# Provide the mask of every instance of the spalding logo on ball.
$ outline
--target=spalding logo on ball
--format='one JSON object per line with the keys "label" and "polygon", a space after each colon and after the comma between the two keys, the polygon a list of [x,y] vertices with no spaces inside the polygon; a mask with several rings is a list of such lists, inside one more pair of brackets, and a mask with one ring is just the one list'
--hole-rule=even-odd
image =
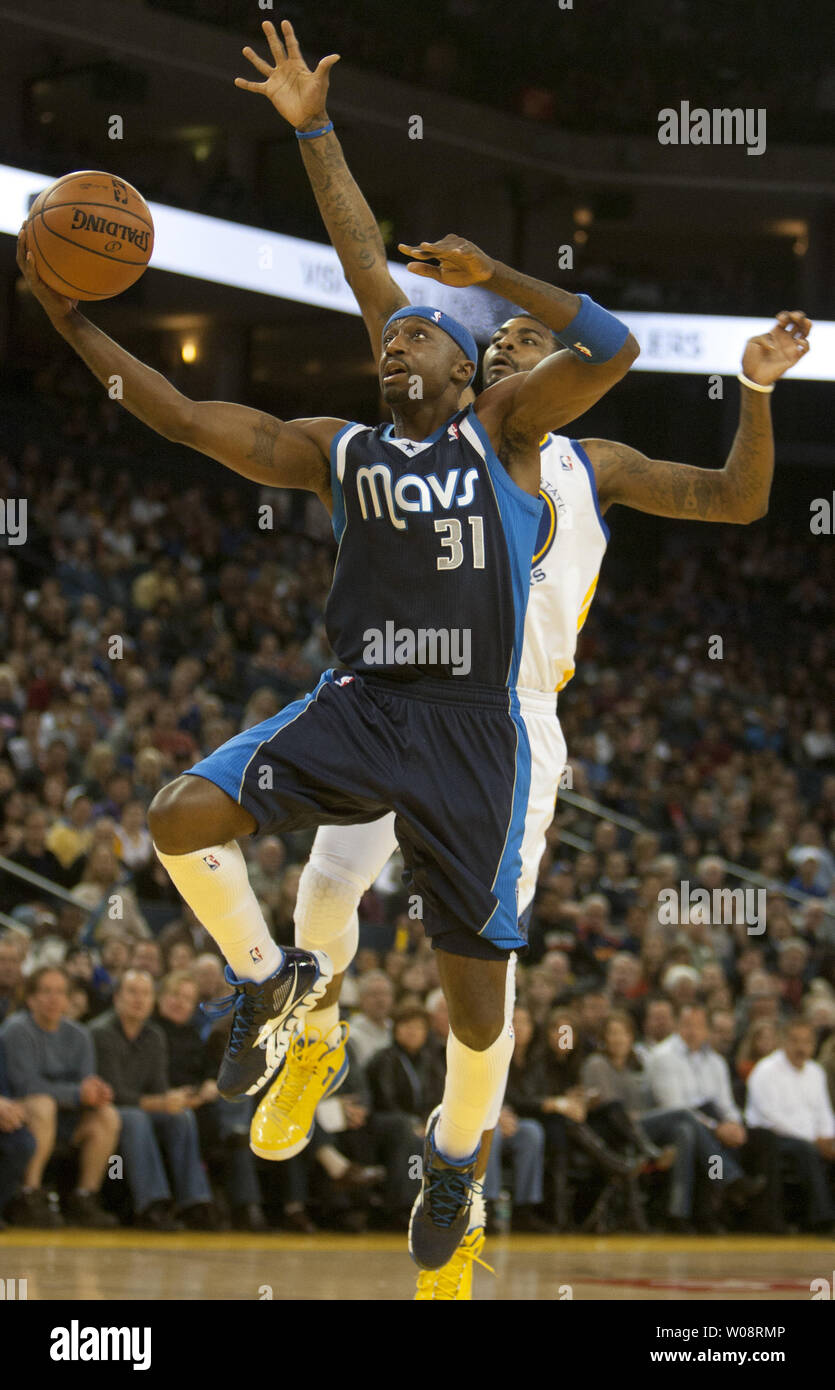
{"label": "spalding logo on ball", "polygon": [[32,253],[39,276],[50,289],[67,298],[81,300],[104,299],[119,294],[137,281],[150,262],[154,241],[154,228],[150,210],[139,192],[128,182],[105,172],[83,171],[68,174],[42,191],[33,202],[26,225],[28,248]]}

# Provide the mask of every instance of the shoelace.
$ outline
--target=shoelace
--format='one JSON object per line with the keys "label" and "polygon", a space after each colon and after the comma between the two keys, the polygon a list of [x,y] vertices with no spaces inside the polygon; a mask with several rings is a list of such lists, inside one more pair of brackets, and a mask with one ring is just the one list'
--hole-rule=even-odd
{"label": "shoelace", "polygon": [[449,1227],[472,1196],[480,1194],[482,1187],[480,1182],[468,1174],[463,1174],[452,1168],[438,1169],[429,1168],[426,1175],[427,1187],[427,1204],[431,1210],[431,1219],[433,1224],[441,1228]]}
{"label": "shoelace", "polygon": [[[321,1044],[294,1043],[281,1074],[283,1078],[282,1083],[269,1098],[270,1106],[280,1112],[289,1111],[294,1107],[321,1059],[316,1050]],[[305,1057],[305,1053],[312,1054]]]}
{"label": "shoelace", "polygon": [[201,1003],[200,1008],[202,1013],[213,1021],[225,1016],[234,1008],[235,1012],[228,1047],[229,1054],[235,1054],[241,1047],[253,1024],[256,1005],[254,999],[242,989],[211,1003]]}
{"label": "shoelace", "polygon": [[479,1253],[483,1248],[485,1236],[481,1236],[470,1244],[463,1244],[458,1248],[448,1264],[438,1271],[422,1271],[418,1278],[418,1291],[423,1292],[435,1288],[443,1299],[455,1300],[457,1294],[468,1264],[477,1264],[492,1274],[496,1273],[491,1266],[481,1259]]}

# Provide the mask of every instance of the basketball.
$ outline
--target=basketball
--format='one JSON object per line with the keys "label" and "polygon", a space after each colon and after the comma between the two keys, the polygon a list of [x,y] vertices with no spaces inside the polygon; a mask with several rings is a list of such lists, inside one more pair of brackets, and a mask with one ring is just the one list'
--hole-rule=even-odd
{"label": "basketball", "polygon": [[50,289],[68,298],[88,301],[114,297],[135,283],[149,264],[154,242],[154,228],[150,210],[139,192],[128,182],[105,172],[83,171],[68,174],[44,189],[32,203],[26,225],[28,246],[41,279]]}

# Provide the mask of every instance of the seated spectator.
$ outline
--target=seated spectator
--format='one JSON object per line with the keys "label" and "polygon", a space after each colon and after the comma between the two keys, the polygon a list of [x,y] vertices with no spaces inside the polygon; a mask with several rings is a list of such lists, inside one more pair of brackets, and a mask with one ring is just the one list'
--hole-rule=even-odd
{"label": "seated spectator", "polygon": [[78,1184],[66,1202],[65,1214],[70,1223],[92,1228],[112,1228],[116,1219],[101,1209],[98,1199],[109,1157],[115,1152],[121,1125],[109,1084],[95,1072],[94,1051],[88,1030],[67,1019],[69,979],[63,969],[42,966],[27,978],[24,991],[25,1007],[7,1019],[0,1032],[13,1096],[22,1102],[27,1125],[36,1140],[36,1148],[25,1170],[21,1192],[9,1212],[9,1219],[20,1225],[53,1228],[64,1223],[42,1186],[45,1169],[58,1144],[79,1150]]}
{"label": "seated spectator", "polygon": [[826,1073],[830,1102],[835,1108],[835,1030],[820,1047],[817,1060]]}
{"label": "seated spectator", "polygon": [[[223,959],[214,952],[206,951],[198,956],[190,968],[197,985],[198,993],[198,1006],[216,1000],[224,994],[227,988],[225,979]],[[198,1012],[195,1021],[202,1038],[207,1041],[215,1025],[213,1018]]]}
{"label": "seated spectator", "polygon": [[647,1058],[651,1049],[675,1032],[675,1010],[670,1000],[661,996],[657,996],[648,999],[645,1005],[642,1037],[635,1045],[635,1052],[642,1064],[646,1065]]}
{"label": "seated spectator", "polygon": [[430,1113],[442,1100],[445,1070],[435,1049],[428,1047],[429,1024],[427,1012],[422,1006],[404,1004],[397,1008],[393,1017],[393,1039],[390,1045],[375,1052],[367,1064],[366,1071],[374,1111],[378,1113],[401,1113],[409,1118],[416,1132],[424,1125]]}
{"label": "seated spectator", "polygon": [[90,1029],[101,1073],[110,1085],[122,1119],[121,1150],[125,1160],[125,1173],[132,1195],[137,1222],[143,1229],[170,1230],[179,1228],[170,1215],[171,1195],[161,1151],[168,1157],[178,1207],[186,1224],[193,1229],[216,1229],[217,1221],[200,1153],[197,1123],[191,1107],[192,1096],[185,1087],[172,1088],[169,1082],[166,1039],[159,1026],[149,1021],[154,1007],[153,981],[146,971],[127,970],[114,993],[113,1008],[95,1020]]}
{"label": "seated spectator", "polygon": [[[327,1101],[327,1133],[315,1133],[311,1145],[314,1157],[331,1178],[331,1202],[346,1204],[348,1190],[354,1188],[354,1212],[349,1214],[348,1229],[364,1230],[365,1213],[357,1198],[364,1190],[367,1203],[373,1185],[383,1183],[378,1213],[381,1224],[390,1229],[406,1230],[417,1187],[417,1179],[412,1160],[418,1141],[423,1139],[424,1124],[401,1110],[381,1111],[375,1107],[365,1069],[360,1063],[349,1036],[347,1046],[350,1063],[349,1080],[350,1090],[344,1089]],[[401,1041],[413,1043],[418,1039],[401,1032]],[[320,1125],[325,1126],[324,1107],[319,1108]]]}
{"label": "seated spectator", "polygon": [[607,992],[612,1006],[621,1005],[625,1007],[645,994],[647,987],[643,977],[640,959],[630,952],[617,952],[609,961],[606,974]]}
{"label": "seated spectator", "polygon": [[132,949],[129,968],[135,970],[146,971],[156,983],[163,978],[163,955],[159,944],[154,938],[137,942]]}
{"label": "seated spectator", "polygon": [[581,1081],[582,1052],[577,1043],[578,1018],[574,1010],[557,1007],[549,1014],[544,1036],[530,1058],[522,1086],[505,1094],[517,1114],[537,1119],[544,1128],[546,1143],[546,1172],[554,1194],[555,1224],[562,1228],[568,1221],[568,1167],[571,1148],[579,1150],[599,1174],[629,1179],[641,1164],[614,1151],[589,1123],[589,1102]]}
{"label": "seated spectator", "polygon": [[26,1114],[22,1103],[11,1098],[11,1084],[8,1078],[2,1044],[0,1044],[0,1230],[5,1229],[4,1212],[21,1187],[25,1173],[36,1149],[36,1140],[26,1124]]}
{"label": "seated spectator", "polygon": [[558,986],[550,973],[545,970],[543,966],[539,966],[520,971],[519,984],[519,997],[524,1000],[525,1007],[529,1010],[535,1029],[543,1026],[557,998]]}
{"label": "seated spectator", "polygon": [[716,1152],[722,1161],[721,1175],[712,1183],[717,1193],[709,1225],[718,1226],[721,1204],[740,1209],[752,1198],[762,1193],[766,1185],[765,1177],[748,1178],[738,1158],[748,1139],[740,1111],[733,1098],[728,1064],[708,1043],[708,1021],[705,1009],[698,1005],[688,1005],[679,1010],[677,1031],[651,1051],[647,1059],[646,1069],[653,1102],[658,1107],[689,1110],[700,1124],[713,1131]]}
{"label": "seated spectator", "polygon": [[229,1102],[219,1095],[215,1079],[219,1062],[209,1051],[194,1022],[198,994],[196,982],[188,971],[173,971],[163,979],[159,992],[155,1021],[167,1038],[169,1082],[174,1089],[188,1090],[197,1119],[202,1151],[208,1157],[216,1151],[220,1152],[223,1187],[231,1207],[232,1223],[238,1229],[257,1231],[265,1229],[262,1197],[253,1155],[246,1143],[241,1143],[239,1120],[242,1108],[240,1103]]}
{"label": "seated spectator", "polygon": [[778,963],[777,967],[778,985],[781,998],[789,1011],[794,1012],[799,1009],[810,978],[814,972],[810,970],[810,947],[800,937],[791,937],[779,942],[777,949]]}
{"label": "seated spectator", "polygon": [[351,1017],[350,1023],[352,1044],[361,1066],[366,1066],[375,1053],[390,1045],[392,1038],[392,1024],[391,1015],[394,1003],[394,991],[388,977],[380,970],[374,969],[360,976],[357,986],[359,1003],[359,1009]]}
{"label": "seated spectator", "polygon": [[584,990],[578,1001],[577,1026],[575,1045],[582,1057],[598,1050],[602,1046],[603,1032],[610,1007],[609,999],[604,989],[591,987]]}
{"label": "seated spectator", "polygon": [[279,908],[282,898],[286,852],[282,842],[277,836],[265,836],[255,843],[253,856],[248,865],[249,880],[254,892],[267,911],[267,921],[271,922],[273,913]]}
{"label": "seated spectator", "polygon": [[613,1011],[606,1020],[602,1052],[586,1058],[581,1073],[584,1087],[597,1094],[598,1104],[606,1106],[619,1101],[620,1108],[608,1116],[608,1127],[616,1143],[617,1131],[646,1160],[649,1168],[662,1172],[672,1170],[667,1195],[667,1214],[669,1230],[687,1230],[697,1211],[699,1192],[697,1164],[706,1160],[713,1143],[709,1131],[699,1134],[700,1127],[685,1108],[652,1109],[646,1079],[634,1049],[635,1029],[631,1016],[626,1011]]}
{"label": "seated spectator", "polygon": [[111,928],[103,935],[99,950],[100,964],[94,967],[93,976],[93,984],[99,998],[104,1003],[109,1003],[120,979],[129,965],[132,946],[129,938],[120,931]]}
{"label": "seated spectator", "polygon": [[708,1014],[710,1046],[732,1066],[734,1058],[736,1031],[736,1025],[733,1011],[725,1009],[711,1009]]}
{"label": "seated spectator", "polygon": [[58,860],[63,870],[69,870],[81,856],[86,855],[93,841],[92,802],[82,787],[76,785],[67,792],[64,803],[64,817],[51,826],[45,838],[46,847]]}
{"label": "seated spectator", "polygon": [[78,903],[94,911],[93,932],[97,940],[111,922],[118,921],[125,934],[135,937],[150,938],[150,928],[139,907],[135,892],[126,881],[124,872],[111,845],[98,844],[91,849],[79,883],[73,891],[73,896]]}
{"label": "seated spectator", "polygon": [[[763,1146],[773,1211],[781,1214],[783,1209],[782,1164],[788,1159],[802,1190],[805,1205],[804,1226],[812,1231],[834,1235],[835,1210],[826,1169],[835,1162],[835,1115],[828,1093],[824,1069],[813,1060],[814,1030],[806,1020],[796,1020],[785,1026],[782,1046],[756,1063],[749,1077],[746,1119],[756,1141],[765,1133],[772,1141]],[[782,1217],[777,1217],[773,1229],[785,1229]]]}
{"label": "seated spectator", "polygon": [[736,1059],[736,1073],[743,1082],[747,1082],[753,1067],[763,1058],[771,1054],[779,1046],[779,1029],[772,1019],[759,1019],[751,1025],[741,1042]]}
{"label": "seated spectator", "polygon": [[445,1057],[449,1031],[449,1015],[447,1002],[442,989],[438,988],[431,991],[427,997],[425,1005],[429,1020],[429,1044]]}
{"label": "seated spectator", "polygon": [[169,974],[175,971],[189,971],[194,979],[194,973],[192,969],[196,961],[197,957],[193,947],[188,942],[174,940],[164,951],[163,957],[165,974]]}
{"label": "seated spectator", "polygon": [[514,1050],[505,1098],[493,1136],[484,1181],[484,1193],[489,1212],[500,1196],[502,1185],[502,1163],[505,1153],[509,1153],[512,1167],[512,1211],[511,1226],[514,1231],[547,1232],[556,1230],[555,1225],[543,1218],[536,1210],[542,1205],[545,1155],[545,1132],[539,1119],[520,1116],[513,1102],[526,1105],[522,1081],[534,1033],[533,1019],[527,1007],[517,1005],[513,1013]]}
{"label": "seated spectator", "polygon": [[133,873],[145,868],[153,857],[153,844],[146,822],[145,808],[140,800],[134,799],[128,801],[122,809],[121,820],[116,829],[117,853],[123,865]]}
{"label": "seated spectator", "polygon": [[22,964],[26,954],[26,945],[20,934],[9,931],[0,938],[0,1023],[22,1003],[22,989],[23,981]]}
{"label": "seated spectator", "polygon": [[[84,860],[78,857],[66,867],[46,844],[49,818],[44,810],[36,807],[25,816],[20,846],[8,856],[14,863],[55,883],[66,888],[75,885]],[[39,892],[10,874],[4,874],[0,891],[0,908],[7,911],[16,906],[29,895],[36,896]]]}

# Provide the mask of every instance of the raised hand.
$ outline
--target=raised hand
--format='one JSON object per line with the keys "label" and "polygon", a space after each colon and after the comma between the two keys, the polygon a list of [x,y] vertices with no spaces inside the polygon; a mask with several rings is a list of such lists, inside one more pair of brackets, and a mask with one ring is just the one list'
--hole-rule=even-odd
{"label": "raised hand", "polygon": [[256,82],[236,77],[235,84],[238,88],[266,96],[278,112],[297,130],[327,123],[326,104],[330,71],[339,60],[339,55],[333,54],[322,59],[314,71],[310,70],[303,58],[291,22],[284,20],[281,25],[284,45],[271,22],[265,21],[262,26],[274,63],[272,67],[248,46],[243,49],[243,54],[264,77],[264,82]]}
{"label": "raised hand", "polygon": [[776,315],[776,324],[768,333],[751,338],[746,345],[742,360],[742,369],[745,376],[760,385],[769,385],[776,381],[809,351],[808,335],[813,325],[802,311],[782,311]]}
{"label": "raised hand", "polygon": [[[407,268],[411,273],[429,278],[451,286],[467,286],[485,282],[494,275],[494,261],[472,243],[454,234],[449,234],[436,243],[421,242],[419,246],[400,244],[398,249],[404,254],[418,258],[408,263]],[[431,260],[438,261],[438,265],[426,264]]]}
{"label": "raised hand", "polygon": [[58,319],[66,316],[76,308],[78,302],[55,293],[45,284],[38,274],[32,254],[27,244],[25,223],[18,234],[16,259],[18,267],[34,295],[51,319]]}

